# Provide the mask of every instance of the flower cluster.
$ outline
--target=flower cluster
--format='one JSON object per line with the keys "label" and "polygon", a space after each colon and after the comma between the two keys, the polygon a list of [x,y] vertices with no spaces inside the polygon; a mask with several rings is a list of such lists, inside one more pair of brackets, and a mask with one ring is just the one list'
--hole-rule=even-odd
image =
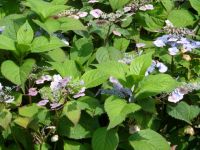
{"label": "flower cluster", "polygon": [[133,54],[125,53],[124,52],[124,57],[122,59],[118,60],[118,62],[130,65],[131,63],[134,59],[135,58]]}
{"label": "flower cluster", "polygon": [[147,70],[145,74],[145,76],[149,75],[151,73],[156,69],[159,69],[157,70],[161,73],[165,73],[168,69],[168,67],[164,64],[163,63],[156,60],[153,60],[151,65]]}
{"label": "flower cluster", "polygon": [[[50,87],[44,87],[41,89],[39,91],[43,100],[38,103],[38,105],[43,106],[44,106],[48,103],[50,103],[51,110],[52,109],[56,109],[62,106],[66,100],[68,98],[71,96],[74,98],[78,98],[84,96],[85,96],[85,92],[84,81],[82,80],[72,80],[72,77],[67,77],[63,78],[59,75],[53,75],[53,77],[51,78],[50,77],[46,75],[47,76],[43,76],[39,79],[35,81],[38,82],[38,80],[39,80],[43,81],[39,83],[44,83],[44,81],[49,81],[51,80]],[[49,78],[46,78],[47,77]]]}
{"label": "flower cluster", "polygon": [[[181,51],[182,53],[191,52],[193,49],[200,48],[200,43],[199,41],[195,41],[191,39],[186,38],[185,35],[186,33],[184,32],[184,33],[180,31],[180,32],[176,31],[175,33],[176,29],[173,33],[167,34],[157,38],[154,42],[154,45],[158,47],[161,47],[168,46],[168,50],[169,54],[173,56],[179,54]],[[166,23],[168,28],[172,28],[173,30],[173,24],[167,20]],[[183,30],[185,31],[187,30]],[[187,34],[189,34],[188,32]]]}
{"label": "flower cluster", "polygon": [[111,76],[109,80],[113,85],[113,89],[104,89],[100,90],[100,93],[103,94],[113,95],[117,96],[121,98],[128,98],[128,101],[131,102],[133,94],[132,96],[132,92],[131,89],[124,87],[123,86],[116,78],[112,77]]}
{"label": "flower cluster", "polygon": [[170,94],[168,98],[168,101],[171,102],[176,103],[183,99],[184,95],[189,93],[190,92],[194,91],[195,90],[200,90],[200,84],[199,82],[195,82],[193,83],[183,83],[183,85],[177,88],[171,93]]}
{"label": "flower cluster", "polygon": [[14,101],[15,97],[11,95],[11,92],[13,88],[5,86],[6,87],[2,86],[1,82],[0,84],[0,102],[3,103],[12,103]]}
{"label": "flower cluster", "polygon": [[88,14],[89,13],[82,11],[78,11],[80,10],[72,8],[68,10],[65,10],[61,12],[55,16],[54,17],[54,18],[67,17],[71,17],[77,19],[83,18],[87,16]]}

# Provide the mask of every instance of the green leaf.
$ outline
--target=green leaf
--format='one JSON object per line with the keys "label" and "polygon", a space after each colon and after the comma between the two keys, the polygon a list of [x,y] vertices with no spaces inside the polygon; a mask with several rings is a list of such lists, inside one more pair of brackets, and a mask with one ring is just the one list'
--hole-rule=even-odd
{"label": "green leaf", "polygon": [[0,35],[0,49],[9,50],[16,50],[15,43],[13,40],[3,35]]}
{"label": "green leaf", "polygon": [[46,2],[42,0],[27,0],[25,4],[26,6],[30,7],[32,11],[33,11],[39,15],[40,15],[41,19],[44,20],[48,17],[57,13],[61,11],[66,9],[68,7],[64,5],[56,5],[52,3]]}
{"label": "green leaf", "polygon": [[125,100],[121,99],[112,96],[110,97],[106,100],[106,101],[104,105],[105,109],[106,113],[107,112],[110,122],[108,128],[109,129],[113,128],[124,121],[126,118],[128,114],[133,113],[141,108],[139,105],[133,103],[127,104],[127,102]]}
{"label": "green leaf", "polygon": [[42,56],[46,57],[47,60],[51,61],[60,62],[64,62],[67,58],[66,54],[65,54],[64,50],[60,49],[62,48],[58,48],[56,49],[55,49],[51,51],[44,53],[44,55]]}
{"label": "green leaf", "polygon": [[17,33],[17,42],[20,44],[30,44],[32,42],[34,34],[32,29],[27,20],[25,23],[26,24],[23,24],[20,28]]}
{"label": "green leaf", "polygon": [[58,5],[57,4],[63,5],[61,4],[65,4],[69,1],[67,0],[54,0],[50,3]]}
{"label": "green leaf", "polygon": [[128,40],[124,38],[118,38],[114,40],[114,47],[119,50],[123,51],[127,51],[126,50],[128,47],[130,43],[130,40]]}
{"label": "green leaf", "polygon": [[149,67],[150,65],[151,67],[152,61],[152,53],[149,53],[139,56],[132,61],[130,67],[130,73],[136,75],[145,75],[145,73]]}
{"label": "green leaf", "polygon": [[177,119],[182,120],[190,124],[193,124],[191,123],[192,119],[193,119],[198,116],[198,115],[200,112],[200,107],[193,105],[189,105],[185,102],[181,101],[183,102],[178,103],[176,106],[172,106],[168,105],[167,108],[167,113],[171,116]]}
{"label": "green leaf", "polygon": [[40,53],[49,51],[62,47],[66,46],[60,39],[54,36],[50,37],[50,39],[47,39],[49,38],[42,36],[38,36],[40,37],[35,38],[32,43],[31,50],[32,53]]}
{"label": "green leaf", "polygon": [[94,70],[90,70],[84,73],[82,77],[83,81],[84,81],[85,85],[86,88],[90,88],[95,87],[105,82],[109,77],[109,75],[105,73],[102,73],[102,71],[98,69],[92,69]]}
{"label": "green leaf", "polygon": [[64,150],[88,150],[86,146],[83,144],[78,142],[72,141],[67,140],[67,141],[64,142]]}
{"label": "green leaf", "polygon": [[119,142],[119,138],[117,132],[117,130],[115,129],[108,130],[105,128],[100,128],[96,130],[92,138],[92,148],[95,150],[116,150]]}
{"label": "green leaf", "polygon": [[103,108],[98,99],[92,98],[94,97],[85,96],[83,97],[82,97],[77,100],[77,104],[80,109],[82,110],[86,110],[87,113],[93,117],[93,116],[100,115],[104,112]]}
{"label": "green leaf", "polygon": [[93,118],[87,114],[83,113],[82,113],[78,124],[75,127],[74,125],[68,118],[64,116],[59,120],[58,131],[59,135],[68,137],[69,138],[74,139],[78,139],[91,138],[92,137],[92,133],[98,128],[99,128],[99,126],[97,118]]}
{"label": "green leaf", "polygon": [[170,145],[168,143],[161,135],[154,131],[149,129],[145,129],[147,130],[142,130],[138,132],[137,132],[131,136],[129,137],[129,141],[131,145],[134,149],[135,150],[170,150]]}
{"label": "green leaf", "polygon": [[66,102],[68,103],[64,106],[63,110],[63,114],[67,116],[70,121],[75,125],[73,126],[76,126],[80,119],[81,114],[81,110],[78,108],[77,103],[72,101],[73,102]]}
{"label": "green leaf", "polygon": [[102,63],[98,65],[97,64],[97,69],[99,69],[102,73],[107,74],[110,76],[114,76],[113,77],[125,80],[125,76],[128,71],[128,66],[125,64],[115,61],[109,61],[107,62]]}
{"label": "green leaf", "polygon": [[9,60],[3,62],[1,66],[1,71],[4,77],[13,83],[17,85],[22,85],[23,88],[23,86],[32,70],[32,69],[35,64],[35,60],[33,59],[26,59],[25,61],[24,59],[24,63],[20,66],[17,66],[13,61]]}
{"label": "green leaf", "polygon": [[198,0],[189,0],[191,5],[198,13],[200,16],[200,1]]}
{"label": "green leaf", "polygon": [[174,6],[174,1],[172,0],[162,0],[161,2],[164,7],[167,11],[168,12],[169,12],[173,9],[175,5]]}
{"label": "green leaf", "polygon": [[10,123],[11,123],[12,117],[12,115],[9,110],[5,109],[3,109],[2,111],[1,109],[0,116],[0,126],[5,129],[7,129],[8,128]]}
{"label": "green leaf", "polygon": [[49,62],[56,71],[63,77],[71,76],[75,78],[80,76],[80,73],[76,64],[74,60],[68,60],[66,59],[63,63],[61,62]]}
{"label": "green leaf", "polygon": [[131,0],[109,0],[111,6],[113,10],[120,9],[121,8]]}
{"label": "green leaf", "polygon": [[102,63],[107,61],[114,60],[116,61],[122,58],[122,53],[118,50],[113,47],[103,47],[99,48],[96,52],[96,58],[99,63]]}
{"label": "green leaf", "polygon": [[60,18],[57,20],[61,23],[60,30],[64,31],[75,30],[86,30],[86,27],[78,20],[71,17],[62,17],[64,18]]}
{"label": "green leaf", "polygon": [[18,117],[14,120],[15,123],[24,128],[27,128],[31,120],[30,118]]}
{"label": "green leaf", "polygon": [[140,82],[139,83],[137,91],[136,89],[136,93],[135,97],[139,99],[145,98],[151,96],[153,96],[159,94],[163,92],[170,92],[176,88],[177,84],[176,80],[173,79],[170,75],[164,74],[160,74],[156,75],[150,75],[146,77]]}
{"label": "green leaf", "polygon": [[77,42],[76,40],[73,46],[70,51],[70,57],[72,60],[76,60],[78,63],[83,64],[91,57],[93,50],[93,44],[91,40],[86,38],[80,38],[82,39],[78,39]]}
{"label": "green leaf", "polygon": [[[179,27],[184,27],[193,25],[195,22],[195,18],[191,12],[187,10],[182,9],[180,10],[175,10],[171,11],[168,17],[168,21],[169,19],[173,24],[174,26]],[[179,19],[183,17],[184,15],[184,19]]]}

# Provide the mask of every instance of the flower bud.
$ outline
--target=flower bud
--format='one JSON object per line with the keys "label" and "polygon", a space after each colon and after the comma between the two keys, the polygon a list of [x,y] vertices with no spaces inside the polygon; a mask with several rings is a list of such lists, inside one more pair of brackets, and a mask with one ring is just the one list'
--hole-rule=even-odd
{"label": "flower bud", "polygon": [[191,61],[191,59],[190,55],[185,54],[184,53],[182,58],[186,60],[187,61]]}
{"label": "flower bud", "polygon": [[59,136],[57,135],[53,135],[51,138],[51,142],[57,142],[59,138]]}
{"label": "flower bud", "polygon": [[186,134],[190,134],[188,135],[193,136],[195,133],[193,127],[189,126],[186,126],[184,129],[184,133]]}

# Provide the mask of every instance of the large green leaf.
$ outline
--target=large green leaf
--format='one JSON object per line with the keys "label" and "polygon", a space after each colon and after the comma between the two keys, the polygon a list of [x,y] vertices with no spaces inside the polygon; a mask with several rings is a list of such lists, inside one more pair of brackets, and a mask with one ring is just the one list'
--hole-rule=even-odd
{"label": "large green leaf", "polygon": [[121,8],[131,0],[109,0],[111,6],[113,10],[120,9]]}
{"label": "large green leaf", "polygon": [[97,69],[99,69],[102,73],[107,74],[110,76],[111,76],[121,79],[125,80],[125,76],[128,71],[128,66],[125,64],[115,61],[108,61],[103,63],[102,63],[98,65],[97,64]]}
{"label": "large green leaf", "polygon": [[[179,27],[184,27],[192,25],[195,23],[195,18],[191,12],[187,10],[182,9],[180,10],[175,10],[171,11],[168,17],[168,21],[169,19],[173,24],[174,26]],[[184,15],[184,19],[179,19],[183,17]]]}
{"label": "large green leaf", "polygon": [[6,109],[2,109],[4,110],[1,110],[0,115],[0,126],[5,129],[8,128],[9,125],[11,121],[12,117],[12,115],[10,111]]}
{"label": "large green leaf", "polygon": [[112,96],[110,97],[106,100],[106,101],[104,105],[105,109],[106,113],[107,112],[110,122],[108,128],[109,129],[113,128],[124,121],[126,118],[128,114],[133,113],[141,108],[139,105],[133,103],[127,104],[127,102],[125,100],[121,99]]}
{"label": "large green leaf", "polygon": [[40,37],[35,38],[32,43],[31,50],[32,53],[39,53],[49,51],[62,47],[66,46],[60,39],[54,36],[50,37],[50,39],[47,39],[49,38],[42,36],[38,36]]}
{"label": "large green leaf", "polygon": [[159,74],[157,75],[150,75],[146,77],[140,82],[139,83],[137,91],[136,89],[136,93],[135,97],[141,99],[141,98],[145,98],[151,96],[153,96],[159,94],[163,92],[170,92],[175,89],[176,85],[177,87],[177,83],[170,75],[164,74]]}
{"label": "large green leaf", "polygon": [[70,51],[70,58],[77,61],[78,63],[83,64],[89,59],[92,54],[93,50],[93,44],[91,40],[86,38],[81,38],[74,42],[74,44]]}
{"label": "large green leaf", "polygon": [[161,135],[154,131],[149,129],[145,129],[147,130],[142,130],[133,134],[133,135],[129,137],[129,141],[131,145],[134,149],[135,150],[170,150],[170,145],[168,143]]}
{"label": "large green leaf", "polygon": [[11,81],[13,83],[17,85],[22,85],[23,87],[23,85],[27,79],[32,70],[33,67],[35,63],[35,60],[33,59],[26,59],[22,65],[21,66],[17,66],[13,61],[9,60],[3,62],[1,66],[1,71],[4,77]]}
{"label": "large green leaf", "polygon": [[185,101],[184,103],[183,101],[179,103],[175,106],[169,106],[168,104],[167,109],[167,113],[171,116],[177,119],[182,120],[190,124],[193,124],[191,123],[192,119],[193,119],[198,116],[198,115],[200,112],[200,107],[193,105],[188,105]]}
{"label": "large green leaf", "polygon": [[130,73],[136,75],[145,75],[145,73],[149,67],[150,65],[151,67],[152,61],[152,53],[149,53],[145,54],[136,58],[131,62],[130,69]]}
{"label": "large green leaf", "polygon": [[52,3],[46,2],[42,0],[27,0],[25,4],[27,6],[31,8],[31,10],[38,14],[43,20],[50,16],[55,14],[66,9],[68,7],[64,5],[56,5]]}
{"label": "large green leaf", "polygon": [[112,60],[116,60],[116,61],[122,58],[122,53],[118,50],[113,47],[102,47],[98,49],[96,53],[96,58],[99,63],[100,63]]}
{"label": "large green leaf", "polygon": [[63,77],[71,76],[75,78],[79,76],[80,74],[80,73],[76,64],[74,60],[69,60],[67,59],[63,62],[49,62],[56,71]]}
{"label": "large green leaf", "polygon": [[96,130],[92,138],[92,148],[95,150],[116,150],[119,142],[119,138],[117,132],[117,130],[115,129],[108,130],[105,128],[100,128]]}
{"label": "large green leaf", "polygon": [[189,0],[191,5],[198,13],[200,16],[200,1],[198,0]]}
{"label": "large green leaf", "polygon": [[13,40],[3,35],[0,35],[0,49],[9,50],[16,50],[15,43]]}
{"label": "large green leaf", "polygon": [[77,103],[73,101],[70,102],[69,102],[64,106],[63,110],[63,114],[67,116],[70,121],[76,126],[80,119],[81,113],[81,111],[77,105]]}
{"label": "large green leaf", "polygon": [[109,75],[105,73],[102,73],[102,71],[98,69],[95,69],[87,71],[85,74],[83,74],[82,78],[85,84],[86,89],[87,88],[90,88],[95,87],[105,82],[109,77]]}
{"label": "large green leaf", "polygon": [[64,150],[88,150],[86,145],[83,144],[78,142],[72,141],[67,140],[67,141],[64,142]]}
{"label": "large green leaf", "polygon": [[17,42],[20,44],[30,44],[32,42],[34,34],[32,29],[27,20],[20,28],[17,33]]}

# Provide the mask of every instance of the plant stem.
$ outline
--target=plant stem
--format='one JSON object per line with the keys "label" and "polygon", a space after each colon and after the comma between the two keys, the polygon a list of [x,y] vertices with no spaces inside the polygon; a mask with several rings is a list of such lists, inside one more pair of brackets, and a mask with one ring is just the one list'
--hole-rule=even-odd
{"label": "plant stem", "polygon": [[109,25],[108,31],[106,35],[106,37],[104,41],[104,45],[105,47],[108,41],[109,36],[111,28],[111,22]]}

